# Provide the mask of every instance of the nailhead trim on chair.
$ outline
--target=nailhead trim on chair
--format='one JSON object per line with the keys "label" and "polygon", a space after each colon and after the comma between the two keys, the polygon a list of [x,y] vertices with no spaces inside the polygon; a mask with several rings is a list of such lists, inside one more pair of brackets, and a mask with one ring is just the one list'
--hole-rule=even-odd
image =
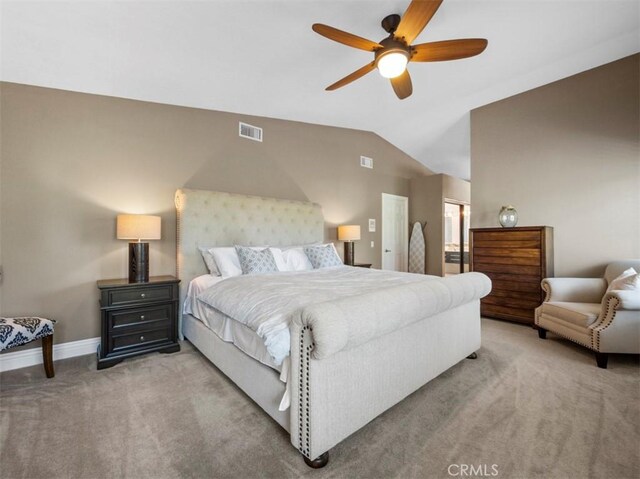
{"label": "nailhead trim on chair", "polygon": [[592,328],[592,341],[593,343],[592,348],[597,351],[600,351],[600,334],[611,325],[615,317],[619,302],[617,298],[610,296],[607,301],[605,313],[602,320],[596,322]]}
{"label": "nailhead trim on chair", "polygon": [[310,403],[309,392],[309,368],[311,352],[315,344],[312,342],[305,347],[304,345],[305,341],[312,332],[312,328],[305,326],[301,329],[299,344],[300,343],[299,397],[299,452],[309,459],[314,459],[310,457],[310,434],[309,425],[310,421],[309,414]]}
{"label": "nailhead trim on chair", "polygon": [[[587,348],[593,350],[593,346],[582,342],[573,338],[571,338],[563,334],[552,329],[548,329],[545,325],[543,328],[557,335]],[[539,312],[539,308],[536,308],[534,318],[534,323],[540,327],[539,319],[540,313]],[[544,302],[548,302],[550,291],[547,291],[543,286],[543,288],[547,294],[546,298],[545,298]]]}
{"label": "nailhead trim on chair", "polygon": [[594,350],[592,346],[565,335],[559,332],[550,329],[544,328],[559,336],[585,347],[591,350]]}

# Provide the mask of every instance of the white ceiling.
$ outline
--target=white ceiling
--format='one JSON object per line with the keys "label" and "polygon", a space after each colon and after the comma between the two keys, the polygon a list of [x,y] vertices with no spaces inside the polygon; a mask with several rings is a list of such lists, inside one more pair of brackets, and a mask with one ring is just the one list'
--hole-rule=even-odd
{"label": "white ceiling", "polygon": [[640,2],[636,0],[550,0],[524,1],[446,0],[415,43],[467,37],[488,38],[489,48],[478,57],[450,62],[409,64],[415,93],[404,101],[397,100],[388,81],[375,72],[335,92],[325,92],[323,88],[372,60],[372,54],[329,41],[310,30],[314,22],[324,23],[376,41],[386,36],[379,23],[389,13],[403,13],[410,0],[372,1],[329,1],[325,0],[175,1],[76,1],[67,2],[2,1],[0,76],[1,80],[113,96],[368,130],[375,132],[433,170],[469,179],[469,110],[640,51]]}

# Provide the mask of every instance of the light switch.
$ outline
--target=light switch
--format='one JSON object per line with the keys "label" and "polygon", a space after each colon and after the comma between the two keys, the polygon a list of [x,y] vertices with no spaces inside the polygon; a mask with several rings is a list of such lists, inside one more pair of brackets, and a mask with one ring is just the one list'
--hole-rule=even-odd
{"label": "light switch", "polygon": [[371,241],[371,248],[374,248],[374,241]]}
{"label": "light switch", "polygon": [[375,232],[376,230],[376,220],[374,219],[369,219],[368,222],[368,226],[369,232]]}

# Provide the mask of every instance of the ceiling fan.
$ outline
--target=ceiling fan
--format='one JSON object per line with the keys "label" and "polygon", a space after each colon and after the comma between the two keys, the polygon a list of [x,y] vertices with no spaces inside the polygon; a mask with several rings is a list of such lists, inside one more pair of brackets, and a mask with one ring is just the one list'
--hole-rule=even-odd
{"label": "ceiling fan", "polygon": [[329,91],[335,90],[356,80],[377,68],[382,76],[389,79],[398,98],[403,99],[412,94],[412,83],[407,67],[408,62],[428,62],[454,60],[471,57],[482,53],[488,44],[487,40],[475,38],[450,40],[411,45],[437,11],[443,0],[413,0],[402,17],[396,14],[389,15],[382,20],[381,25],[390,35],[379,42],[375,42],[329,26],[316,23],[311,27],[315,32],[334,41],[356,48],[374,53],[374,60],[326,88]]}

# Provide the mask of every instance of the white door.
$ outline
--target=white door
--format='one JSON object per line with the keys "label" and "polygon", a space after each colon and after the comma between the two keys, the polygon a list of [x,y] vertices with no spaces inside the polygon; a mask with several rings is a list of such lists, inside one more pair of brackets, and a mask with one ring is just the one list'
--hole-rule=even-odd
{"label": "white door", "polygon": [[406,272],[408,267],[408,198],[406,197],[382,193],[382,269]]}

